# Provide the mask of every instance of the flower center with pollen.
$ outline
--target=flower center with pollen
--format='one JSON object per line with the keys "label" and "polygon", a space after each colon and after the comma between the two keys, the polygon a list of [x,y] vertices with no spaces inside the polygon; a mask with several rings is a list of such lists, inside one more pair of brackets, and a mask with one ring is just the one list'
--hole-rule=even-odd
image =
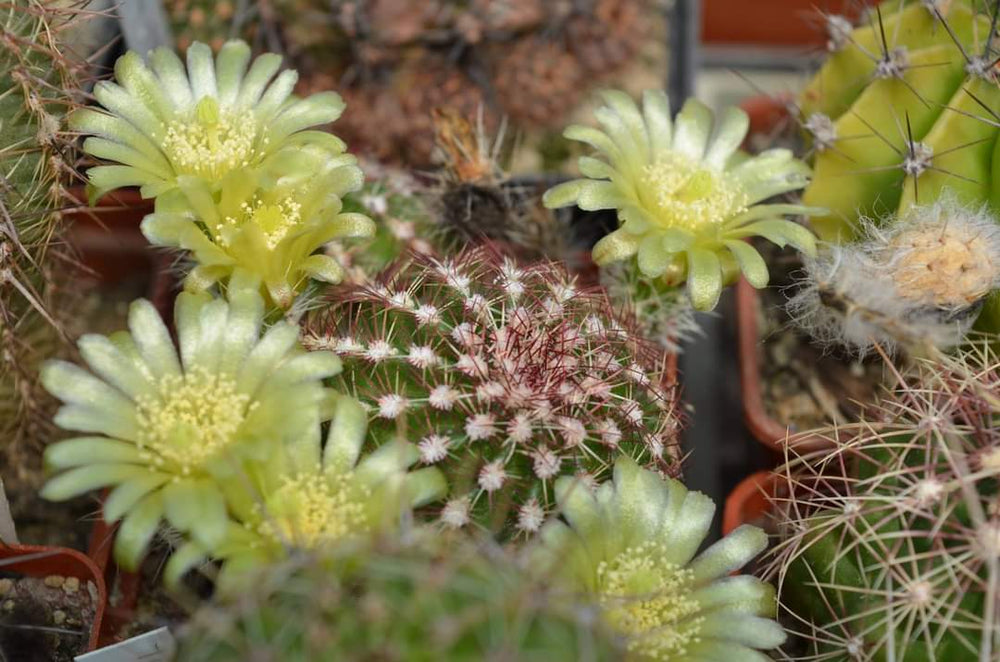
{"label": "flower center with pollen", "polygon": [[182,376],[170,376],[160,379],[158,394],[141,396],[137,399],[136,416],[139,430],[137,445],[149,454],[148,459],[157,466],[171,465],[185,475],[203,467],[234,442],[247,413],[252,409],[249,396],[238,392],[236,383],[230,378],[197,367]]}
{"label": "flower center with pollen", "polygon": [[262,522],[257,527],[258,533],[274,542],[284,545],[292,545],[300,549],[316,549],[324,544],[339,541],[347,537],[368,532],[369,524],[365,505],[370,495],[370,491],[357,486],[350,475],[329,479],[321,474],[317,473],[287,479],[268,501],[265,507],[258,512]]}
{"label": "flower center with pollen", "polygon": [[[260,228],[268,248],[273,251],[294,227],[301,223],[301,204],[291,199],[286,199],[274,204],[269,204],[254,198],[253,202],[240,204],[242,213],[239,218],[229,217],[224,218],[224,225],[235,229],[247,224],[253,224]],[[223,231],[215,238],[224,245],[228,246],[230,242],[228,235]]]}
{"label": "flower center with pollen", "polygon": [[251,112],[235,114],[219,109],[217,101],[211,97],[204,97],[197,105],[192,116],[188,119],[171,121],[166,127],[161,147],[178,174],[189,174],[218,179],[235,169],[249,165],[257,157],[258,127],[256,120]]}
{"label": "flower center with pollen", "polygon": [[698,162],[677,152],[667,152],[654,163],[644,167],[642,182],[651,195],[645,201],[652,209],[655,223],[665,228],[677,228],[694,231],[709,226],[718,225],[734,215],[746,211],[748,198],[742,187],[723,172],[704,167]]}
{"label": "flower center with pollen", "polygon": [[661,544],[647,543],[627,549],[609,562],[602,562],[598,568],[598,581],[601,605],[611,626],[628,639],[628,651],[638,657],[656,660],[674,660],[683,658],[689,645],[697,642],[705,618],[697,615],[702,607],[692,596],[693,572],[665,561],[667,551]]}
{"label": "flower center with pollen", "polygon": [[983,298],[992,288],[996,268],[990,244],[984,237],[969,233],[955,222],[943,228],[930,227],[904,233],[897,238],[893,247],[904,250],[892,273],[901,294],[911,300],[931,300],[934,304],[946,307],[967,306]]}

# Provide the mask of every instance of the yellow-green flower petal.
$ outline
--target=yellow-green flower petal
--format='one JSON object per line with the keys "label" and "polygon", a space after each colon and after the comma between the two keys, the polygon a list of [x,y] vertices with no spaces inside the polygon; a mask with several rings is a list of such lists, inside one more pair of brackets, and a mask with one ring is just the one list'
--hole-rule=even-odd
{"label": "yellow-green flower petal", "polygon": [[727,109],[714,129],[711,109],[694,99],[688,100],[673,123],[667,99],[661,91],[645,92],[641,111],[632,99],[620,92],[604,92],[605,106],[594,113],[604,130],[573,125],[564,132],[567,138],[589,144],[603,160],[587,155],[579,161],[584,178],[561,184],[546,193],[543,203],[552,208],[575,204],[585,210],[617,209],[621,229],[596,244],[592,257],[599,266],[637,256],[637,267],[644,276],[664,279],[670,285],[688,280],[688,291],[697,309],[714,308],[723,285],[731,281],[736,266],[750,270],[746,277],[757,285],[768,281],[753,253],[727,242],[756,234],[809,251],[813,244],[803,236],[805,228],[780,232],[772,226],[753,223],[772,223],[783,215],[815,213],[815,209],[793,204],[754,206],[766,198],[801,188],[808,182],[809,168],[786,150],[772,150],[751,158],[738,151],[750,124],[746,113],[736,108]]}

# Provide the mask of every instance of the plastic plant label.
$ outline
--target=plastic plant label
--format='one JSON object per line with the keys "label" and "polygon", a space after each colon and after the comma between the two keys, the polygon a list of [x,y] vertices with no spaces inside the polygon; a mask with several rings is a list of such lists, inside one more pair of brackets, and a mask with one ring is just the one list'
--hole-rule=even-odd
{"label": "plastic plant label", "polygon": [[76,662],[174,662],[177,646],[174,638],[167,627],[163,627],[102,649],[79,656],[74,658]]}

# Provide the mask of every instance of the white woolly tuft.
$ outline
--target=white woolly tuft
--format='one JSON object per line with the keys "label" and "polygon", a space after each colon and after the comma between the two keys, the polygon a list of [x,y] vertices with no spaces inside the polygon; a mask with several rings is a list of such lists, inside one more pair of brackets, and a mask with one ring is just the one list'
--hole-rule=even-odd
{"label": "white woolly tuft", "polygon": [[879,346],[890,353],[902,346],[929,345],[944,349],[961,343],[974,322],[982,303],[991,290],[1000,287],[1000,227],[985,207],[971,210],[949,197],[927,206],[912,207],[904,216],[881,228],[866,220],[863,238],[855,244],[827,246],[816,258],[807,259],[799,291],[789,300],[788,310],[794,321],[821,343],[844,346],[862,355]]}

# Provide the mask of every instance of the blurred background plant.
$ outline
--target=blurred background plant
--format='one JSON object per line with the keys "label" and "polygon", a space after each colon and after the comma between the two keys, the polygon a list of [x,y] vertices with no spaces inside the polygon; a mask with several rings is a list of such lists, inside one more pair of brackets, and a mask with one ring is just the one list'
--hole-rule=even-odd
{"label": "blurred background plant", "polygon": [[180,50],[196,40],[218,45],[227,38],[244,37],[259,50],[283,51],[303,74],[303,89],[336,89],[344,94],[350,108],[343,119],[344,136],[361,151],[382,160],[424,167],[432,162],[434,131],[430,109],[445,106],[470,118],[483,107],[488,127],[495,129],[502,116],[508,116],[522,140],[533,147],[520,151],[516,172],[557,168],[572,152],[557,132],[586,104],[588,91],[610,79],[633,90],[660,85],[666,56],[666,21],[648,19],[663,14],[662,0],[495,0],[410,2],[406,0],[294,0],[205,2],[201,0],[168,0],[166,4]]}
{"label": "blurred background plant", "polygon": [[544,578],[519,564],[517,556],[488,542],[481,543],[444,536],[434,543],[398,543],[375,551],[346,574],[337,570],[344,562],[334,554],[298,557],[264,569],[251,588],[238,596],[201,607],[181,632],[179,658],[188,662],[226,662],[251,659],[297,662],[324,659],[407,661],[414,660],[517,660],[542,662],[579,661],[597,662],[622,659],[615,638],[601,625],[596,608],[546,586]]}

